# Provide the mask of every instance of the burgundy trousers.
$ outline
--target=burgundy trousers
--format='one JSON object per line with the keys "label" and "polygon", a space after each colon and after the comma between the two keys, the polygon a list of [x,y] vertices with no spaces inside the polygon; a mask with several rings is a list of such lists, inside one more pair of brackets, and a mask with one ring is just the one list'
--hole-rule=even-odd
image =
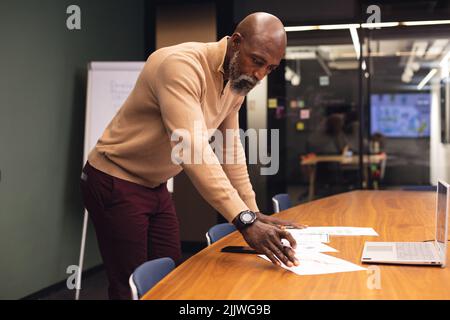
{"label": "burgundy trousers", "polygon": [[108,175],[86,163],[81,178],[81,187],[84,204],[88,212],[95,229],[99,247],[106,271],[109,283],[109,299],[131,299],[131,293],[128,280],[130,276],[139,265],[149,260],[162,257],[170,257],[178,264],[181,259],[181,255],[178,220],[171,196],[166,187],[166,182],[155,188],[150,188]]}

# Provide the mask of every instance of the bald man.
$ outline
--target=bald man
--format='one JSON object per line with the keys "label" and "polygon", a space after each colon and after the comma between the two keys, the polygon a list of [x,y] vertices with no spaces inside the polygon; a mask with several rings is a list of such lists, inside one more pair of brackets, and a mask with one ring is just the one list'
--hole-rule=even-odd
{"label": "bald man", "polygon": [[[280,261],[289,266],[298,264],[292,249],[283,245],[281,240],[286,238],[294,249],[296,244],[291,235],[283,229],[283,225],[293,224],[260,213],[248,175],[244,153],[238,134],[234,134],[229,145],[225,144],[222,149],[223,155],[233,154],[234,162],[220,161],[209,144],[209,132],[216,129],[225,135],[230,131],[236,133],[238,129],[238,112],[246,94],[262,79],[278,66],[285,53],[286,37],[283,25],[279,19],[267,13],[253,13],[240,22],[232,36],[213,43],[186,43],[157,50],[148,59],[132,91],[89,155],[81,177],[81,186],[84,202],[95,228],[100,250],[109,281],[109,299],[130,299],[129,277],[136,267],[148,260],[163,257],[170,257],[179,263],[181,255],[178,222],[172,199],[166,188],[166,180],[184,170],[202,196],[230,222],[234,224],[249,245],[266,256],[275,264],[280,265]],[[184,147],[183,156],[190,150],[195,157],[200,154],[200,161],[182,161],[172,153],[181,142]],[[192,220],[202,219],[201,213],[192,211]]]}

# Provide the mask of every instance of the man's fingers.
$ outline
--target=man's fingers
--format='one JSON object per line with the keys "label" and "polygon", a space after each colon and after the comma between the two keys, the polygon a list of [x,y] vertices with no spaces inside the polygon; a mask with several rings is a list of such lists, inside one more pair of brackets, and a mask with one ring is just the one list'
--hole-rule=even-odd
{"label": "man's fingers", "polygon": [[294,264],[289,259],[278,246],[272,243],[270,243],[269,246],[269,248],[274,255],[284,264],[289,267],[292,267]]}
{"label": "man's fingers", "polygon": [[271,216],[265,215],[261,213],[260,213],[259,217],[261,221],[262,221],[268,224],[273,225],[280,227],[286,226],[288,227],[292,227],[300,229],[303,229],[309,226],[305,225],[293,221],[289,221],[278,218]]}
{"label": "man's fingers", "polygon": [[282,231],[280,232],[281,238],[284,238],[288,240],[292,248],[295,249],[297,245],[295,240],[291,234],[290,232],[286,231]]}
{"label": "man's fingers", "polygon": [[281,225],[290,225],[290,222],[284,220],[271,216],[267,216],[265,217],[267,221],[268,222],[272,224]]}
{"label": "man's fingers", "polygon": [[281,227],[285,226],[292,227],[300,229],[303,229],[309,226],[305,225],[293,221],[289,221],[276,218],[272,218],[272,220],[273,222]]}
{"label": "man's fingers", "polygon": [[293,265],[289,265],[283,260],[284,263],[290,267],[299,265],[299,262],[295,256],[295,252],[291,247],[287,246],[284,245],[281,240],[276,244],[276,245],[279,251],[281,251],[283,255],[284,256],[290,261],[291,261]]}
{"label": "man's fingers", "polygon": [[273,264],[280,266],[281,265],[279,261],[272,253],[269,249],[265,248],[262,250],[265,255],[270,259]]}
{"label": "man's fingers", "polygon": [[308,225],[306,225],[294,222],[290,222],[292,223],[290,225],[294,227],[299,229],[303,229],[308,227]]}
{"label": "man's fingers", "polygon": [[294,224],[293,222],[289,221],[276,218],[274,218],[279,225],[286,226],[290,226]]}
{"label": "man's fingers", "polygon": [[308,227],[308,225],[305,225],[291,221],[285,221],[284,224],[278,224],[282,227],[290,227],[298,229],[303,229]]}
{"label": "man's fingers", "polygon": [[295,255],[295,251],[292,248],[284,246],[283,251],[284,249],[285,254],[289,259],[289,260],[293,262],[295,266],[298,266],[300,264],[298,260]]}

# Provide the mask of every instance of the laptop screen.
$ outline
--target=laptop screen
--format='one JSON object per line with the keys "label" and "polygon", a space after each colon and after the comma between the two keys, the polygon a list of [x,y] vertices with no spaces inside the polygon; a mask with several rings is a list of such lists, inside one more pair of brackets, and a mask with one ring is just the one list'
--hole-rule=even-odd
{"label": "laptop screen", "polygon": [[437,201],[436,224],[436,240],[438,244],[441,256],[443,253],[445,258],[447,240],[447,230],[448,216],[447,218],[448,210],[448,195],[449,191],[448,185],[439,182],[437,190]]}

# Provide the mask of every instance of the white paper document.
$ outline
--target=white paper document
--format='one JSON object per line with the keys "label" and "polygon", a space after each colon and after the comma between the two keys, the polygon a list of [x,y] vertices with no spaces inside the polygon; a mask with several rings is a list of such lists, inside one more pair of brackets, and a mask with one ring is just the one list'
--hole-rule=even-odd
{"label": "white paper document", "polygon": [[315,253],[326,252],[337,252],[339,251],[323,243],[316,243],[312,242],[310,243],[301,244],[297,243],[297,246],[295,250],[296,254],[308,253],[312,253],[317,252]]}
{"label": "white paper document", "polygon": [[308,227],[304,229],[291,229],[287,230],[294,236],[298,235],[311,234],[327,234],[331,236],[378,236],[378,234],[373,228],[359,227]]}
{"label": "white paper document", "polygon": [[[323,243],[319,242],[314,242],[298,243],[297,241],[297,247],[293,250],[297,253],[295,254],[318,252],[316,253],[323,252],[337,252],[339,251]],[[282,244],[285,246],[291,247],[289,242],[285,239],[282,239]]]}
{"label": "white paper document", "polygon": [[[344,272],[361,271],[367,269],[342,259],[320,253],[304,253],[296,255],[297,259],[299,259],[300,265],[292,267],[288,267],[283,264],[281,266],[286,269],[299,275],[311,275],[326,274]],[[264,255],[260,255],[258,256],[270,262],[270,260]]]}
{"label": "white paper document", "polygon": [[292,233],[292,230],[289,230],[294,238],[296,240],[297,244],[308,243],[312,243],[310,242],[317,243],[329,243],[329,238],[328,234],[323,234],[325,233],[319,234],[302,234]]}

